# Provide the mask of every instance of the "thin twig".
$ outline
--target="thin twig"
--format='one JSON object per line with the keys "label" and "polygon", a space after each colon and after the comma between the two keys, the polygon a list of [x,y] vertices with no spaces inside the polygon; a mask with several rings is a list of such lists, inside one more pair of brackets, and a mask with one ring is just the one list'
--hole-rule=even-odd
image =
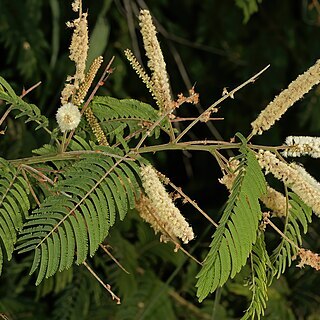
{"label": "thin twig", "polygon": [[213,149],[211,153],[212,153],[221,169],[226,171],[229,172],[230,172],[229,166],[227,165],[228,161],[226,161],[226,160],[222,155],[222,154],[218,152],[218,150]]}
{"label": "thin twig", "polygon": [[299,246],[298,246],[283,233],[271,220],[267,217],[265,218],[265,222],[271,226],[275,231],[280,234],[282,238],[288,242],[294,247],[299,250],[300,250]]}
{"label": "thin twig", "polygon": [[52,179],[48,178],[48,177],[38,170],[28,165],[22,164],[21,167],[29,171],[33,172],[37,175],[43,179],[41,180],[47,182],[53,186],[55,185],[55,184]]}
{"label": "thin twig", "polygon": [[[176,62],[176,64],[180,72],[180,74],[184,82],[187,89],[191,88],[193,86],[189,77],[185,66],[182,60],[181,56],[176,48],[173,44],[169,42],[169,46]],[[205,122],[209,130],[213,136],[217,139],[222,139],[222,137],[220,133],[214,125],[213,123],[208,121],[209,122]],[[195,106],[200,114],[204,112],[203,107],[199,104],[201,103],[196,103]],[[233,156],[233,154],[231,150],[226,150],[229,155],[229,156]]]}
{"label": "thin twig", "polygon": [[83,106],[81,110],[81,114],[83,114],[94,97],[94,96],[99,88],[99,87],[104,85],[109,76],[112,72],[113,71],[111,67],[112,64],[115,58],[115,56],[113,56],[110,60],[104,71],[95,87],[94,88],[89,96],[89,97],[86,102]]}
{"label": "thin twig", "polygon": [[13,105],[11,105],[6,111],[3,115],[0,120],[0,126],[1,126],[3,122],[12,110],[13,109]]}
{"label": "thin twig", "polygon": [[112,298],[112,300],[116,300],[117,304],[121,304],[121,302],[120,298],[116,295],[114,293],[111,289],[111,286],[109,284],[105,284],[102,280],[94,271],[84,260],[83,264],[88,270],[98,281],[110,294]]}
{"label": "thin twig", "polygon": [[106,247],[106,246],[102,244],[98,245],[103,249],[106,254],[118,265],[120,269],[122,269],[125,273],[130,274],[121,264],[111,253]]}
{"label": "thin twig", "polygon": [[[240,147],[240,143],[232,143],[223,141],[207,140],[201,141],[195,141],[183,142],[175,144],[170,143],[157,145],[152,146],[142,147],[137,151],[135,147],[131,151],[131,159],[128,153],[126,160],[129,161],[135,161],[134,153],[139,153],[139,154],[152,152],[153,153],[161,151],[174,150],[202,151],[211,152],[214,150],[237,149]],[[44,163],[50,161],[55,161],[76,160],[85,155],[93,153],[98,153],[117,159],[117,158],[122,159],[122,156],[117,155],[99,150],[80,150],[78,151],[70,151],[62,153],[55,153],[37,156],[21,158],[12,160],[9,160],[10,163],[16,166],[23,164],[35,164]],[[248,144],[248,147],[252,149],[260,149],[273,151],[285,149],[290,148],[290,146],[264,146],[258,145]]]}
{"label": "thin twig", "polygon": [[[141,134],[140,133],[145,131],[145,129],[140,129],[128,135],[124,138],[122,139],[125,141],[129,141],[129,140],[137,135]],[[116,143],[112,145],[112,147],[116,147],[122,144],[123,143],[119,141],[119,142]]]}
{"label": "thin twig", "polygon": [[172,290],[169,290],[169,294],[177,303],[191,312],[199,319],[210,320],[211,318],[209,314],[204,312],[193,304],[182,297],[179,294]]}
{"label": "thin twig", "polygon": [[21,171],[24,178],[27,183],[29,189],[34,199],[38,206],[40,206],[40,202],[32,187],[32,186],[26,174],[25,170],[22,169]]}
{"label": "thin twig", "polygon": [[187,256],[197,263],[198,265],[203,266],[203,263],[201,262],[192,255],[185,249],[182,247],[176,242],[173,243],[177,246],[175,247],[180,250]]}
{"label": "thin twig", "polygon": [[[53,186],[55,185],[55,182],[44,174],[38,170],[30,166],[23,164],[21,164],[20,167],[24,169],[30,173],[35,179],[41,183],[46,182]],[[64,195],[69,198],[72,198],[72,196],[63,191],[59,191],[58,193],[60,193]],[[50,189],[46,186],[45,186],[48,191]],[[40,201],[39,203],[37,202],[38,205],[40,205]]]}
{"label": "thin twig", "polygon": [[[204,139],[206,140],[196,140],[183,142],[183,144],[188,145],[198,145],[196,144],[203,145],[212,145],[210,144],[217,145],[230,145],[231,142],[220,140],[210,140]],[[235,146],[240,147],[240,143],[231,143]]]}
{"label": "thin twig", "polygon": [[135,148],[135,151],[139,151],[138,150],[154,129],[159,125],[162,120],[172,112],[172,110],[169,110],[161,116],[146,132],[144,136],[141,139]]}
{"label": "thin twig", "polygon": [[40,81],[28,89],[26,91],[23,87],[22,94],[21,93],[20,98],[22,98],[32,91],[36,88],[41,84],[41,81]]}
{"label": "thin twig", "polygon": [[165,184],[166,183],[168,184],[177,192],[188,202],[196,209],[212,224],[216,227],[218,227],[218,224],[206,213],[197,205],[197,203],[184,193],[180,187],[178,187],[173,183],[165,176],[161,173],[159,173],[159,177],[163,179]]}
{"label": "thin twig", "polygon": [[[188,121],[192,121],[196,119],[195,117],[191,117],[187,118],[178,117],[174,119],[169,120],[171,121],[169,122],[175,122]],[[221,117],[219,118],[209,118],[206,120],[211,121],[223,120],[225,119]]]}
{"label": "thin twig", "polygon": [[192,123],[188,125],[186,129],[183,130],[173,142],[176,143],[195,125],[199,122],[205,113],[209,113],[215,108],[222,102],[228,98],[233,97],[235,93],[247,85],[247,84],[255,82],[260,75],[269,68],[270,65],[268,65],[259,72],[243,83],[223,96],[204,111],[204,113],[200,114]]}

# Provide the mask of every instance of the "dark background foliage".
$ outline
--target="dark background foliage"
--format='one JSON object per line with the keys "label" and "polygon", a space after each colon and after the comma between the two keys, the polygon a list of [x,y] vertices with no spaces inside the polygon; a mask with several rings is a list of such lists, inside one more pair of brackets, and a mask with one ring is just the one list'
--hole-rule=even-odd
{"label": "dark background foliage", "polygon": [[[250,124],[271,99],[320,57],[320,5],[317,0],[282,1],[228,0],[181,1],[102,0],[98,1],[84,1],[83,8],[88,8],[91,39],[89,62],[102,53],[106,62],[115,55],[114,71],[104,88],[99,93],[121,98],[129,97],[152,103],[150,95],[124,58],[123,50],[128,47],[146,64],[137,22],[138,9],[148,7],[155,19],[174,94],[185,93],[193,84],[200,95],[201,108],[206,108],[220,97],[224,87],[233,88],[246,80],[267,65],[272,65],[253,85],[249,85],[223,104],[217,116],[225,119],[208,124],[199,124],[187,138],[193,140],[222,138],[228,141],[238,130],[246,136],[250,131]],[[247,290],[241,286],[246,275],[246,270],[201,305],[196,302],[194,284],[198,266],[179,253],[174,253],[171,245],[160,244],[150,228],[139,221],[133,211],[124,222],[116,226],[107,241],[113,248],[113,253],[131,274],[125,274],[100,251],[90,263],[105,281],[111,283],[114,289],[122,298],[123,304],[116,307],[107,294],[84,268],[79,267],[49,279],[38,288],[33,287],[34,279],[27,277],[30,261],[29,257],[17,257],[5,266],[0,282],[0,310],[12,319],[238,319],[247,305]],[[75,17],[70,8],[71,1],[45,0],[10,1],[0,0],[0,73],[18,92],[42,80],[42,85],[27,96],[27,100],[38,105],[54,124],[54,116],[59,104],[59,96],[67,74],[73,73],[73,64],[67,59],[71,32],[64,23]],[[221,175],[213,158],[203,153],[168,152],[154,155],[153,160],[157,168],[166,174],[212,216],[218,220],[220,210],[227,197],[227,191],[216,181]],[[301,271],[294,266],[271,287],[266,319],[318,319],[319,305],[318,287],[320,278],[316,271],[307,268]],[[303,100],[296,103],[276,126],[262,136],[254,139],[257,144],[280,145],[287,135],[319,135],[320,127],[319,111],[320,89],[316,88]],[[0,156],[10,159],[30,155],[31,150],[48,142],[47,137],[19,119],[14,121],[13,116],[5,122],[6,136],[0,136]],[[213,230],[206,221],[188,205],[183,205],[182,210],[194,226],[197,239],[188,249],[198,258],[204,258]],[[315,220],[305,240],[305,246],[320,252],[319,225]],[[190,117],[199,115],[199,109],[191,105],[180,108],[179,115]],[[320,175],[317,162],[303,159],[307,168],[317,179]],[[270,235],[270,247],[279,238]],[[6,106],[0,105],[2,114]]]}

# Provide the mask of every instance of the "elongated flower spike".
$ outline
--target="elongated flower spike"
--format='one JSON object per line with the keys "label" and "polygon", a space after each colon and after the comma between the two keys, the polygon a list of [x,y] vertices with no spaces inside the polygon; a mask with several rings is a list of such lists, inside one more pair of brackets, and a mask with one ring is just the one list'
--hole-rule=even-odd
{"label": "elongated flower spike", "polygon": [[287,89],[283,90],[273,101],[269,103],[265,109],[261,111],[259,115],[256,120],[251,123],[252,129],[252,135],[261,134],[265,131],[269,129],[276,121],[280,119],[285,112],[297,101],[300,99],[307,93],[311,90],[313,86],[317,85],[320,81],[320,59],[316,63],[305,72],[297,77],[297,79],[291,82]]}
{"label": "elongated flower spike", "polygon": [[320,188],[318,183],[314,178],[307,174],[305,170],[299,166],[293,164],[289,165],[279,159],[272,153],[268,151],[259,150],[259,152],[257,156],[260,166],[266,170],[266,173],[272,173],[276,178],[280,180],[300,197],[307,205],[313,209],[314,213],[318,216],[320,216]]}
{"label": "elongated flower spike", "polygon": [[71,61],[74,61],[76,69],[74,76],[68,76],[66,82],[64,89],[62,91],[60,100],[62,105],[67,103],[70,101],[70,97],[74,95],[79,88],[80,84],[84,81],[85,77],[85,72],[87,56],[89,47],[88,24],[87,17],[87,13],[81,13],[81,1],[73,1],[72,6],[74,11],[79,12],[79,17],[72,21],[67,22],[67,27],[73,28],[73,32],[71,42],[69,49],[70,53],[69,57]]}
{"label": "elongated flower spike", "polygon": [[161,112],[163,113],[167,111],[172,108],[171,104],[172,100],[170,88],[168,75],[166,69],[166,65],[159,42],[156,35],[156,29],[153,23],[151,15],[148,10],[141,10],[139,16],[142,37],[143,37],[144,48],[145,48],[148,59],[148,66],[152,73],[151,79],[153,84],[153,90],[158,104]]}
{"label": "elongated flower spike", "polygon": [[[195,237],[192,229],[186,221],[185,219],[173,202],[160,180],[155,169],[150,165],[141,168],[141,173],[142,185],[147,196],[143,196],[137,204],[138,211],[143,219],[151,224],[156,233],[160,231],[164,235],[160,238],[164,241],[166,241],[171,237],[176,237],[181,239],[183,243],[187,243]],[[166,233],[163,232],[164,229]]]}
{"label": "elongated flower spike", "polygon": [[290,146],[292,147],[287,149],[282,152],[282,155],[286,157],[298,157],[306,155],[308,155],[314,158],[320,158],[320,138],[318,137],[302,136],[288,136],[285,141],[286,146]]}

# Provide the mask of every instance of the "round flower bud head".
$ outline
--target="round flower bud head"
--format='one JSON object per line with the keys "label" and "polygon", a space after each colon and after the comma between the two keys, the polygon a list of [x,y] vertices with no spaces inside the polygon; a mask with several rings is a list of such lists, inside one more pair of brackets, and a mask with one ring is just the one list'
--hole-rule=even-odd
{"label": "round flower bud head", "polygon": [[63,132],[75,129],[79,124],[81,118],[81,114],[80,113],[79,108],[71,103],[69,103],[62,105],[58,110],[56,116],[57,121],[61,131]]}

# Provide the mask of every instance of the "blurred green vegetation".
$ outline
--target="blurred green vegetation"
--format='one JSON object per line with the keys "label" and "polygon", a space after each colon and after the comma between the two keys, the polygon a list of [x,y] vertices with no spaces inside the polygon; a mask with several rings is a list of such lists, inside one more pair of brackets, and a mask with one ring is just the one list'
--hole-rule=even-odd
{"label": "blurred green vegetation", "polygon": [[[137,21],[139,8],[149,8],[155,19],[174,94],[185,92],[193,85],[200,94],[200,108],[205,108],[220,97],[224,88],[234,88],[267,65],[272,65],[254,84],[246,87],[224,103],[217,116],[225,118],[210,125],[200,124],[188,138],[195,140],[223,138],[228,141],[238,130],[245,135],[250,132],[250,123],[271,99],[320,57],[320,14],[318,1],[232,0],[175,1],[163,0],[154,1],[132,0],[102,0],[98,1],[84,1],[83,6],[88,9],[91,36],[89,62],[98,55],[103,55],[106,62],[115,55],[114,71],[105,86],[99,93],[120,98],[129,97],[152,103],[150,95],[124,58],[123,50],[128,47],[145,63]],[[125,274],[103,252],[99,252],[90,263],[98,273],[122,298],[122,305],[117,306],[87,270],[80,266],[49,279],[39,287],[34,287],[34,278],[27,277],[30,261],[18,255],[4,267],[4,273],[0,279],[0,311],[12,319],[239,319],[247,306],[248,291],[241,286],[246,276],[245,269],[232,281],[200,305],[196,300],[194,285],[198,267],[181,253],[174,253],[171,245],[160,244],[150,228],[139,220],[133,211],[123,224],[118,223],[107,240],[114,254],[131,274]],[[66,76],[73,73],[73,65],[68,59],[68,49],[71,33],[64,22],[76,18],[70,8],[71,1],[41,0],[10,1],[0,0],[0,74],[19,92],[41,81],[41,85],[26,96],[27,100],[39,106],[44,114],[53,122]],[[227,197],[227,191],[216,181],[221,175],[216,164],[207,155],[172,152],[158,154],[153,158],[158,169],[166,174],[193,199],[217,220],[221,208]],[[319,292],[320,278],[316,271],[308,269],[298,270],[294,266],[270,288],[269,301],[265,319],[319,319]],[[320,135],[320,86],[297,103],[270,131],[255,139],[256,144],[281,145],[287,135]],[[31,150],[48,142],[49,137],[34,131],[34,127],[14,118],[14,114],[5,121],[6,135],[0,137],[0,156],[11,159],[30,155]],[[205,255],[213,230],[201,216],[186,205],[181,208],[195,228],[198,239],[187,249],[200,259]],[[315,219],[305,240],[305,247],[320,252],[319,223]],[[317,161],[302,159],[307,168],[316,178],[320,178]],[[193,105],[178,110],[180,116],[197,116],[200,112]],[[270,235],[270,249],[279,237]],[[0,110],[2,115],[6,107],[2,104]]]}

